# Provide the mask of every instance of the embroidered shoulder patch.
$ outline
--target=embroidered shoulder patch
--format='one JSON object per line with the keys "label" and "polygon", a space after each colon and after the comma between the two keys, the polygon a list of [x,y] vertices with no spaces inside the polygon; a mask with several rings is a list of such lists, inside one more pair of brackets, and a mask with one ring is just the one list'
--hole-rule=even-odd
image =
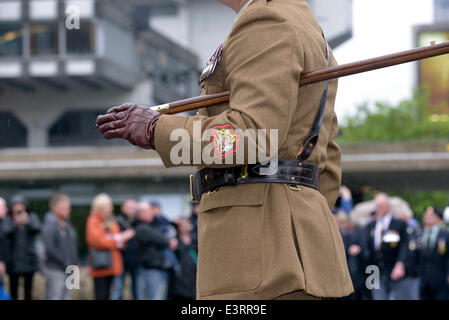
{"label": "embroidered shoulder patch", "polygon": [[216,126],[212,128],[211,137],[211,141],[213,142],[215,153],[218,157],[223,158],[230,154],[237,152],[237,146],[240,140],[240,134],[236,133],[230,124],[227,124],[223,126]]}

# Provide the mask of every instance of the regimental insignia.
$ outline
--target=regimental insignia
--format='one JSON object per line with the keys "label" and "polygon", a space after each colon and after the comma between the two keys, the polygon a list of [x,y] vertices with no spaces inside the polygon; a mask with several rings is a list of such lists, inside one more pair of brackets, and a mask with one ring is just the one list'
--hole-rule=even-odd
{"label": "regimental insignia", "polygon": [[215,70],[217,65],[221,60],[222,50],[222,45],[221,43],[210,59],[202,73],[199,80],[199,84],[200,84],[207,79],[211,77]]}
{"label": "regimental insignia", "polygon": [[417,244],[415,240],[411,240],[409,243],[409,250],[411,251],[415,251],[417,248]]}
{"label": "regimental insignia", "polygon": [[446,243],[445,239],[439,239],[438,244],[438,252],[440,255],[444,255],[445,254],[447,249],[446,247]]}
{"label": "regimental insignia", "polygon": [[237,152],[237,146],[240,140],[240,135],[234,131],[231,125],[227,124],[223,126],[217,126],[212,128],[211,137],[211,141],[213,142],[215,153],[218,157],[223,158],[230,154]]}

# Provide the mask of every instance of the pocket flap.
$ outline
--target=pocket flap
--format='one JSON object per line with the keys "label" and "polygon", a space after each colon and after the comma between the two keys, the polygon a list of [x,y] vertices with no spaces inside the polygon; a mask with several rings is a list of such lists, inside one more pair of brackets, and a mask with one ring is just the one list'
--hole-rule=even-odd
{"label": "pocket flap", "polygon": [[227,186],[219,188],[215,193],[206,193],[202,195],[199,208],[200,212],[205,212],[215,208],[241,206],[254,206],[263,205],[265,197],[265,193],[267,184],[263,183],[255,183],[251,184],[248,184],[232,186]]}

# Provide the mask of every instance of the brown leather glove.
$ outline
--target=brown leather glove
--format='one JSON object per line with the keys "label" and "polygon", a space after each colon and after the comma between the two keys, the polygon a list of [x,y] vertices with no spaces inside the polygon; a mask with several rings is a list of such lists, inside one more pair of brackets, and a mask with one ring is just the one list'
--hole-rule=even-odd
{"label": "brown leather glove", "polygon": [[147,149],[155,149],[154,140],[154,133],[156,124],[161,114],[147,107],[130,104],[123,104],[123,105],[109,109],[106,115],[99,115],[96,122],[97,127],[106,139],[120,138],[125,139],[134,145]]}

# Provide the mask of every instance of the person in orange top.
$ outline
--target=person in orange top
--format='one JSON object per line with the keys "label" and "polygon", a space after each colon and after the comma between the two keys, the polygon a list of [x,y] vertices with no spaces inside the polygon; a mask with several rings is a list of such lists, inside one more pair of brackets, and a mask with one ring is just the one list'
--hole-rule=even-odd
{"label": "person in orange top", "polygon": [[[113,277],[120,275],[123,271],[123,264],[121,252],[128,240],[135,236],[134,230],[127,230],[121,233],[119,226],[115,220],[113,214],[113,206],[111,198],[106,194],[99,194],[92,201],[91,211],[86,224],[86,239],[89,249],[104,250],[109,250],[111,255],[112,265],[106,268],[98,269],[91,268],[90,274],[94,278],[95,300],[110,300],[110,293]],[[90,265],[92,265],[91,257],[89,258]]]}

